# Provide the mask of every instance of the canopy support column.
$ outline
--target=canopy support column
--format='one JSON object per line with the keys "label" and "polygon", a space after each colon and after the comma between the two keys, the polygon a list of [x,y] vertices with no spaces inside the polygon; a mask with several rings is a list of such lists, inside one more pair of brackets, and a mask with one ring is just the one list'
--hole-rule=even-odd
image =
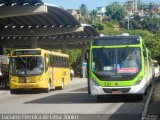
{"label": "canopy support column", "polygon": [[85,54],[86,48],[84,47],[83,46],[81,50],[82,52],[81,56],[81,60],[82,72],[82,78],[86,78],[86,67],[87,65],[85,59]]}
{"label": "canopy support column", "polygon": [[3,50],[4,46],[2,40],[0,42],[0,55],[3,55],[4,51]]}
{"label": "canopy support column", "polygon": [[62,53],[67,53],[67,45],[66,44],[64,45],[63,43],[62,48]]}

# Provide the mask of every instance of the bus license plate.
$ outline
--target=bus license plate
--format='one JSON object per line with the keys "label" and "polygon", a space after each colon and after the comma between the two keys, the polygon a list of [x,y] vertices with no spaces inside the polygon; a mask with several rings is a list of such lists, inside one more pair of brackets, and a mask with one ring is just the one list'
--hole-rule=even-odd
{"label": "bus license plate", "polygon": [[24,88],[29,88],[30,86],[31,85],[25,84],[24,83]]}
{"label": "bus license plate", "polygon": [[122,92],[120,91],[112,91],[112,94],[122,94]]}

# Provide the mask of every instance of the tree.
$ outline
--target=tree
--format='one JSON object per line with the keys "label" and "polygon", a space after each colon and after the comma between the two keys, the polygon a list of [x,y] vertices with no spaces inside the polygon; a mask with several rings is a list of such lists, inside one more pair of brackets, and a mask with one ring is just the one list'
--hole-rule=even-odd
{"label": "tree", "polygon": [[78,66],[76,65],[77,61],[78,60],[80,60],[77,58],[80,58],[81,52],[81,50],[79,49],[70,49],[69,51],[68,49],[69,58],[70,66],[73,67]]}
{"label": "tree", "polygon": [[78,13],[82,14],[81,15],[80,19],[79,20],[80,23],[88,23],[88,20],[90,24],[90,20],[91,21],[89,17],[89,13],[86,5],[85,4],[81,4],[80,9],[79,7]]}
{"label": "tree", "polygon": [[123,20],[126,14],[125,10],[123,6],[116,2],[113,2],[115,3],[111,3],[113,4],[106,7],[106,16],[110,17],[108,18],[116,21],[120,21]]}
{"label": "tree", "polygon": [[153,17],[154,18],[148,17],[146,17],[141,23],[141,24],[143,27],[143,28],[148,30],[154,33],[160,33],[160,22],[159,18]]}
{"label": "tree", "polygon": [[86,5],[85,4],[81,4],[80,9],[79,10],[81,15],[83,16],[87,16],[88,14],[88,10]]}
{"label": "tree", "polygon": [[95,17],[97,16],[97,11],[93,9],[90,13],[90,16]]}
{"label": "tree", "polygon": [[127,11],[131,11],[132,9],[132,3],[133,5],[132,1],[129,1],[125,2],[124,8],[125,7]]}

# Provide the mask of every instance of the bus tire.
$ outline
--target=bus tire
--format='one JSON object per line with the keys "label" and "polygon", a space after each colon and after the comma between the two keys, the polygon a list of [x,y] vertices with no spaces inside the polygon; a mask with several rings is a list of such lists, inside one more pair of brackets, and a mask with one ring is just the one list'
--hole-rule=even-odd
{"label": "bus tire", "polygon": [[47,93],[49,93],[51,88],[51,84],[52,83],[48,82],[48,86],[49,87],[45,88],[44,92]]}
{"label": "bus tire", "polygon": [[64,80],[62,80],[61,84],[62,85],[54,88],[57,90],[63,90],[64,86]]}
{"label": "bus tire", "polygon": [[97,102],[103,102],[104,98],[104,95],[97,95]]}

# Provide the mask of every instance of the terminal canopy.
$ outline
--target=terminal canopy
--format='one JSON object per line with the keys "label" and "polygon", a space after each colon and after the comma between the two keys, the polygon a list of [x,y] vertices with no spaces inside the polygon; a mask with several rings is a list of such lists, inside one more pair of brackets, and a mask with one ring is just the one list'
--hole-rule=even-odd
{"label": "terminal canopy", "polygon": [[58,48],[62,45],[66,44],[69,47],[73,48],[77,48],[82,46],[89,42],[90,38],[93,37],[99,36],[99,34],[96,29],[95,30],[92,26],[85,24],[80,24],[70,13],[63,9],[57,6],[48,4],[44,4],[41,0],[0,0],[0,43],[4,45],[3,46],[7,47],[18,48],[30,48],[35,41],[37,45],[36,47],[47,48]]}

